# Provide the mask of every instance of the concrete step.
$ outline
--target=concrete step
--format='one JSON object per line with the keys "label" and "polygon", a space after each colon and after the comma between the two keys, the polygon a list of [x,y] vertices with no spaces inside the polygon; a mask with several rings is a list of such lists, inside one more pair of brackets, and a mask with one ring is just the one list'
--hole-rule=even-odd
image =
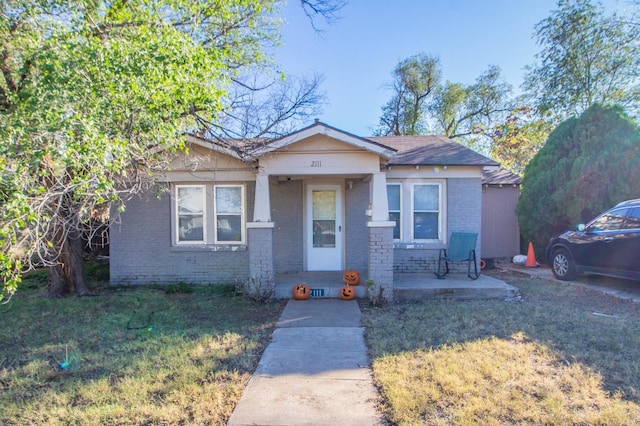
{"label": "concrete step", "polygon": [[394,288],[394,300],[399,301],[413,301],[428,300],[447,299],[468,300],[472,299],[476,300],[481,299],[515,299],[519,297],[519,290],[514,287],[507,288],[503,287],[475,287],[470,286],[466,287],[450,287],[430,288],[426,287],[416,288]]}
{"label": "concrete step", "polygon": [[[342,284],[306,284],[310,287],[312,294],[309,299],[316,299],[327,298],[340,299],[340,291],[344,285]],[[292,298],[292,291],[295,284],[280,284],[276,286],[274,297],[277,299],[288,299]],[[356,294],[356,298],[368,298],[366,286],[362,285],[353,286]]]}

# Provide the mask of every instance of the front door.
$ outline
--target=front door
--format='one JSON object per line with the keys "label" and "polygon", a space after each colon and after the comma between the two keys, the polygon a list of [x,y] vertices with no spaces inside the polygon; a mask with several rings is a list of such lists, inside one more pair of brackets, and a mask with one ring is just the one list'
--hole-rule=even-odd
{"label": "front door", "polygon": [[306,242],[307,271],[335,271],[342,270],[343,246],[342,234],[343,228],[343,193],[341,185],[308,185],[306,196]]}

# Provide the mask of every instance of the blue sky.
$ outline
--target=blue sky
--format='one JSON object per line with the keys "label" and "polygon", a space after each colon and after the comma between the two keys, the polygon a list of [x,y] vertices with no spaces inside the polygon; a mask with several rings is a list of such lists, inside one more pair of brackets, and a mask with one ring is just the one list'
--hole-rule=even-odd
{"label": "blue sky", "polygon": [[[322,89],[329,100],[320,119],[328,124],[362,136],[371,135],[378,123],[382,107],[391,96],[384,86],[390,82],[392,70],[400,60],[421,52],[440,57],[444,80],[470,84],[491,65],[499,65],[505,80],[518,90],[523,80],[525,66],[533,64],[535,54],[540,50],[534,40],[534,26],[557,8],[557,0],[350,0],[340,13],[341,19],[332,25],[321,24],[325,31],[319,36],[313,29],[296,0],[291,0],[284,11],[285,21],[282,27],[282,44],[276,52],[276,59],[282,70],[289,74],[300,75],[323,74],[324,78]],[[625,0],[608,0],[603,2],[609,12],[623,9]]]}

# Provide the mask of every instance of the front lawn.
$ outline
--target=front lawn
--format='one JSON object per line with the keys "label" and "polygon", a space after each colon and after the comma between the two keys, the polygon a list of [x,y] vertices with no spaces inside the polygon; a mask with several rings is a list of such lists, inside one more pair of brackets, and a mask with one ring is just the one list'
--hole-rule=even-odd
{"label": "front lawn", "polygon": [[37,280],[27,280],[14,298],[0,308],[0,424],[94,425],[115,424],[226,424],[271,335],[284,304],[258,305],[236,295],[233,287],[189,287],[178,285],[167,288],[111,288],[105,284],[98,285],[96,297],[49,300],[43,298],[44,292]]}
{"label": "front lawn", "polygon": [[388,420],[395,424],[447,424],[585,424],[628,425],[640,423],[640,306],[585,289],[541,280],[523,279],[508,275],[500,278],[521,289],[522,300],[516,302],[494,301],[440,301],[394,304],[381,309],[369,307],[363,302],[363,322],[372,359],[375,380],[384,398],[383,409]]}

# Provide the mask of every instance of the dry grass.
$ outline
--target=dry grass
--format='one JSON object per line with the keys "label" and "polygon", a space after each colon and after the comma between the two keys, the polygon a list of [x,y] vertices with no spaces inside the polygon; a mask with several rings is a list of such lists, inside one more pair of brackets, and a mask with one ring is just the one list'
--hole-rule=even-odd
{"label": "dry grass", "polygon": [[234,295],[232,286],[227,293],[213,287],[196,287],[192,293],[168,293],[163,289],[146,288],[130,289],[113,289],[103,286],[98,297],[45,300],[41,288],[28,288],[28,283],[8,305],[0,305],[0,424],[94,425],[115,424],[225,424],[239,398],[269,339],[283,304],[257,305]]}
{"label": "dry grass", "polygon": [[385,401],[383,409],[392,424],[478,424],[495,425],[510,424],[539,425],[543,424],[626,425],[640,424],[640,306],[587,290],[543,281],[502,277],[521,289],[523,300],[518,302],[490,301],[437,301],[389,306],[383,309],[365,308],[363,314],[373,365],[375,379]]}

